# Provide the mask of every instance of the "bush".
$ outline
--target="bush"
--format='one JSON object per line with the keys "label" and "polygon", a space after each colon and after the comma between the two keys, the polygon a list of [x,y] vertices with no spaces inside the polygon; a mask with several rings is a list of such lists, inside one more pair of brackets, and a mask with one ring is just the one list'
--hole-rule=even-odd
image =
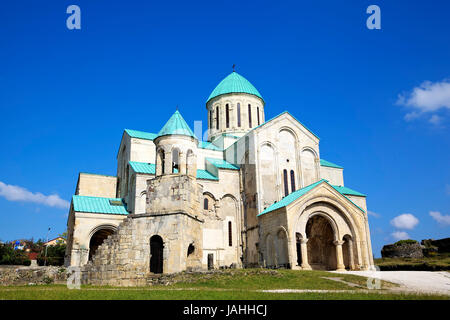
{"label": "bush", "polygon": [[418,241],[410,239],[405,239],[407,240],[400,240],[394,243],[395,245],[410,244],[414,244],[418,243]]}
{"label": "bush", "polygon": [[26,253],[22,250],[14,250],[14,248],[9,244],[0,244],[0,265],[24,265],[28,266],[32,264]]}
{"label": "bush", "polygon": [[58,244],[56,245],[47,247],[47,257],[45,257],[45,248],[42,250],[37,259],[37,261],[40,266],[44,265],[46,259],[47,261],[46,265],[58,266],[62,266],[64,263],[64,261],[66,246],[65,244]]}

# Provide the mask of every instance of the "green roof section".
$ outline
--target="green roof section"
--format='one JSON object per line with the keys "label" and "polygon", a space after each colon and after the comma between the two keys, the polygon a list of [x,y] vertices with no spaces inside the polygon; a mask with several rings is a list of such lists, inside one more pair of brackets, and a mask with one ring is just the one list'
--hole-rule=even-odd
{"label": "green roof section", "polygon": [[[126,206],[122,199],[118,198],[106,198],[86,196],[73,195],[72,200],[74,211],[79,212],[106,214],[127,215],[128,213],[126,209]],[[121,205],[117,205],[114,203],[121,203]]]}
{"label": "green roof section", "polygon": [[208,98],[207,102],[212,99],[216,97],[224,94],[233,93],[245,93],[253,95],[258,97],[264,100],[261,95],[255,87],[246,79],[238,73],[233,71],[233,72],[221,81],[212,92]]}
{"label": "green roof section", "polygon": [[157,135],[158,137],[160,136],[171,135],[183,135],[190,136],[196,138],[193,132],[189,127],[184,119],[178,110],[170,117],[170,118]]}
{"label": "green roof section", "polygon": [[[144,174],[150,174],[155,175],[156,173],[156,168],[155,164],[149,163],[139,162],[129,161],[129,163],[134,172]],[[212,180],[217,181],[220,179],[211,173],[205,170],[198,169],[197,172],[197,179]],[[177,170],[174,172],[176,173],[179,171]]]}
{"label": "green roof section", "polygon": [[137,130],[125,129],[125,131],[130,137],[135,138],[143,139],[148,140],[153,140],[158,136],[157,134],[140,131]]}
{"label": "green roof section", "polygon": [[343,167],[328,161],[324,159],[320,159],[320,165],[322,166],[335,168],[344,169]]}
{"label": "green roof section", "polygon": [[342,186],[338,186],[332,185],[332,187],[342,194],[347,195],[359,196],[366,197],[366,195],[357,191],[354,190],[347,187]]}
{"label": "green roof section", "polygon": [[210,180],[219,181],[219,178],[212,174],[208,171],[207,170],[197,169],[197,179]]}
{"label": "green roof section", "polygon": [[220,148],[213,144],[213,143],[205,141],[199,141],[198,146],[199,148],[211,150],[218,151],[222,151],[224,150]]}
{"label": "green roof section", "polygon": [[326,179],[322,179],[317,182],[305,187],[295,191],[286,196],[279,201],[273,204],[261,212],[258,216],[274,211],[283,207],[285,207],[294,201],[310,191],[322,183],[326,183],[332,187],[341,194],[354,205],[363,212],[366,212],[362,208],[357,205],[346,196],[351,194],[349,193],[342,193],[349,191],[359,193],[354,191],[349,188],[337,186],[330,185]]}
{"label": "green roof section", "polygon": [[133,161],[129,161],[129,163],[131,167],[136,173],[149,174],[156,174],[156,168],[155,164],[150,163],[138,162]]}
{"label": "green roof section", "polygon": [[259,216],[264,214],[278,209],[284,207],[288,205],[317,186],[323,182],[327,181],[323,179],[317,182],[303,188],[297,190],[284,197],[279,201],[273,204],[267,208],[258,215]]}
{"label": "green roof section", "polygon": [[204,159],[209,162],[215,166],[216,167],[222,169],[239,170],[239,167],[234,165],[230,163],[225,160],[221,159],[209,158]]}

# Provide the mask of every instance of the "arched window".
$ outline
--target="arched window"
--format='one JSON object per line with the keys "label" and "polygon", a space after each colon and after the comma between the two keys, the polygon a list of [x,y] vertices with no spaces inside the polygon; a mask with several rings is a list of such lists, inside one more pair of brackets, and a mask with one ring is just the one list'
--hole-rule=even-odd
{"label": "arched window", "polygon": [[295,183],[295,174],[293,170],[290,171],[291,183],[291,192],[294,192],[296,190]]}
{"label": "arched window", "polygon": [[257,121],[258,127],[260,124],[260,120],[259,107],[257,107]]}
{"label": "arched window", "polygon": [[210,115],[209,128],[211,128],[212,130],[213,124],[213,112],[214,111],[210,110]]}
{"label": "arched window", "polygon": [[174,149],[172,152],[172,173],[176,173],[179,172],[179,151],[178,149]]}
{"label": "arched window", "polygon": [[228,241],[230,248],[232,245],[232,223],[230,220],[228,223]]}
{"label": "arched window", "polygon": [[226,104],[226,128],[229,128],[230,121],[228,120],[230,120],[229,117],[229,106],[230,105]]}
{"label": "arched window", "polygon": [[249,103],[248,108],[249,124],[250,129],[252,127],[252,123],[251,110],[251,106]]}
{"label": "arched window", "polygon": [[219,107],[216,107],[216,128],[218,131],[219,127]]}
{"label": "arched window", "polygon": [[237,103],[237,126],[240,127],[241,127],[241,110],[240,103]]}
{"label": "arched window", "polygon": [[208,210],[209,209],[208,200],[207,198],[204,198],[204,210]]}
{"label": "arched window", "polygon": [[287,171],[285,168],[283,171],[284,185],[284,190],[285,192],[284,193],[286,197],[289,193],[288,186],[288,178]]}

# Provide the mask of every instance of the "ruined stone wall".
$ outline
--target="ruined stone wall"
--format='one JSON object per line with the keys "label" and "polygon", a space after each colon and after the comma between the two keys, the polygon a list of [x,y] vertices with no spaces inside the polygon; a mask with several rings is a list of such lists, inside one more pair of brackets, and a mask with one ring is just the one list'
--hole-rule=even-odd
{"label": "ruined stone wall", "polygon": [[[159,235],[163,240],[163,273],[174,273],[190,269],[194,270],[205,269],[202,265],[202,241],[201,222],[183,213],[173,213],[175,214],[153,215],[145,214],[128,217],[119,227],[116,233],[108,237],[97,250],[92,262],[83,267],[83,282],[98,285],[138,286],[147,284],[147,278],[151,275],[150,268],[151,251],[150,246],[150,238],[155,235]],[[188,248],[191,243],[194,247],[188,258]]]}

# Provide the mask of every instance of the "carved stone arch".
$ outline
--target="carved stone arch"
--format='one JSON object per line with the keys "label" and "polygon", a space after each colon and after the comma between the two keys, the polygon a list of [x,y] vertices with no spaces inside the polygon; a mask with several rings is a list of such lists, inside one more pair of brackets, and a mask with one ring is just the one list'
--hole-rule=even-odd
{"label": "carved stone arch", "polygon": [[[293,240],[296,232],[304,232],[305,230],[301,229],[301,220],[305,221],[305,217],[303,213],[310,208],[315,205],[320,205],[326,204],[334,208],[334,209],[341,217],[346,223],[346,224],[350,230],[352,237],[354,241],[355,261],[354,260],[355,265],[363,263],[364,259],[362,254],[361,241],[365,241],[365,236],[360,232],[364,232],[364,230],[360,230],[360,228],[356,221],[355,215],[361,214],[355,210],[350,211],[346,210],[345,205],[341,199],[332,198],[327,196],[316,196],[309,199],[304,202],[300,208],[296,209],[297,214],[294,220],[294,225],[295,227],[291,236]],[[306,217],[306,223],[308,220]]]}
{"label": "carved stone arch", "polygon": [[[320,177],[320,171],[319,158],[317,153],[312,147],[307,146],[302,148],[299,154],[301,175],[302,177],[302,186],[305,187],[309,185],[318,181]],[[307,156],[309,152],[312,156],[312,162],[311,164]]]}
{"label": "carved stone arch", "polygon": [[290,127],[291,126],[284,125],[279,128],[278,133],[279,134],[283,131],[287,131],[291,133],[294,137],[297,144],[299,142],[299,138],[295,130]]}
{"label": "carved stone arch", "polygon": [[285,227],[281,226],[279,226],[276,232],[276,237],[275,250],[277,266],[289,267],[291,259],[289,249],[290,246],[289,235]]}
{"label": "carved stone arch", "polygon": [[89,253],[88,260],[91,261],[96,252],[98,248],[108,237],[109,236],[113,234],[117,231],[117,226],[110,224],[100,224],[93,228],[90,232],[88,237],[89,241]]}
{"label": "carved stone arch", "polygon": [[[279,166],[278,161],[278,150],[275,144],[267,140],[259,144],[258,155],[258,176],[260,188],[260,197],[261,203],[259,207],[261,211],[271,205],[280,198],[280,192],[279,187],[281,178],[280,173],[278,169]],[[266,159],[265,155],[266,147],[270,150],[272,159]]]}
{"label": "carved stone arch", "polygon": [[[216,204],[218,200],[215,198],[213,194],[207,191],[203,192],[203,201],[202,206],[204,211],[206,212],[211,210],[215,210],[215,204]],[[207,205],[207,209],[206,207]],[[209,201],[210,200],[212,201]]]}
{"label": "carved stone arch", "polygon": [[265,255],[264,254],[265,265],[267,267],[274,267],[276,263],[275,252],[274,243],[274,239],[273,235],[269,232],[267,233],[266,233],[263,239],[264,239],[264,243],[265,251],[264,249]]}

